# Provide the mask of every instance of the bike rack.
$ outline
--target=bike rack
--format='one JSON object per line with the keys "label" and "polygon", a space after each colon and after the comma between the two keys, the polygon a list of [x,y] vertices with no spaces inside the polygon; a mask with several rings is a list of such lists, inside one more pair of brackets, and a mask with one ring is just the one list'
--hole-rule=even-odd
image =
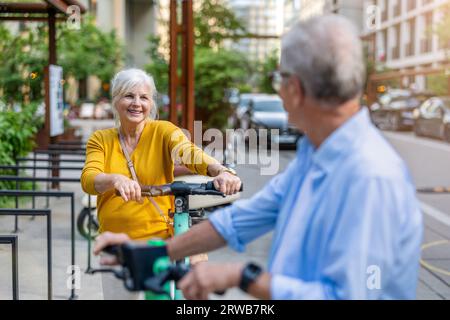
{"label": "bike rack", "polygon": [[19,300],[18,283],[18,236],[16,235],[0,235],[0,244],[11,244],[12,262],[12,284],[13,296],[13,300]]}
{"label": "bike rack", "polygon": [[[71,265],[75,267],[75,204],[74,199],[75,197],[74,192],[50,191],[36,191],[14,190],[0,190],[0,196],[15,196],[20,197],[27,196],[46,197],[46,196],[62,198],[70,198],[71,218]],[[19,179],[22,181],[32,181],[33,178],[4,176],[0,176],[0,181],[15,181],[11,178]],[[62,178],[34,178],[35,179],[41,179],[58,180],[62,182],[69,180],[74,180],[76,179]],[[75,290],[74,286],[72,285],[71,291],[70,300],[76,299]],[[72,281],[74,281],[73,274],[74,270],[72,270]]]}
{"label": "bike rack", "polygon": [[47,221],[47,278],[48,282],[47,291],[48,300],[52,300],[52,236],[51,225],[52,227],[51,218],[51,210],[47,209],[42,210],[36,209],[8,209],[0,208],[0,216],[45,216]]}
{"label": "bike rack", "polygon": [[[33,157],[35,158],[18,157],[20,158],[16,158],[16,166],[0,165],[0,169],[17,169],[16,173],[21,169],[33,169],[33,177],[36,177],[36,170],[49,170],[53,169],[70,170],[82,170],[82,167],[70,167],[48,166],[36,166],[36,162],[49,162],[53,164],[56,160],[49,158],[44,159]],[[91,263],[91,253],[90,255],[91,247],[91,235],[90,231],[92,223],[91,204],[91,199],[89,195],[88,200],[89,220],[88,251],[88,258],[86,270],[86,274],[92,270]],[[59,162],[76,163],[83,163],[86,161],[83,159],[60,159]],[[33,161],[35,165],[29,166],[23,165],[22,167],[17,164],[24,161]],[[35,209],[35,198],[33,195],[32,200],[32,208]],[[46,208],[50,207],[49,206],[49,197],[46,197]],[[46,186],[46,191],[49,191],[49,187],[48,182]],[[36,186],[33,180],[33,191],[35,190]],[[16,200],[16,206],[18,209],[18,203]],[[19,189],[17,183],[16,185],[16,189]],[[17,221],[16,223],[16,229],[18,228]]]}

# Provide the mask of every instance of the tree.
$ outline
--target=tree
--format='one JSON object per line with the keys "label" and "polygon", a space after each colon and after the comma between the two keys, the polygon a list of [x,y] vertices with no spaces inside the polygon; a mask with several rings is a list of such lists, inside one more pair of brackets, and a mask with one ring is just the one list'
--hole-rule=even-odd
{"label": "tree", "polygon": [[[2,63],[0,67],[0,91],[3,95],[6,102],[11,105],[15,102],[40,101],[43,99],[44,68],[48,63],[48,34],[47,25],[41,23],[31,28],[28,24],[17,34],[13,34],[4,25],[0,25],[0,52],[2,52]],[[108,83],[123,61],[123,48],[114,31],[110,32],[103,32],[96,27],[91,17],[85,17],[79,30],[68,29],[65,23],[57,23],[57,46],[58,64],[63,67],[65,78],[72,76],[78,80],[84,80],[90,75],[97,76],[103,83]]]}
{"label": "tree", "polygon": [[[448,63],[450,60],[450,4],[447,4],[442,7],[442,18],[434,27],[433,32],[438,36],[440,47],[444,49],[446,57],[445,63]],[[429,76],[428,77],[427,81],[431,90],[437,94],[450,94],[450,78],[448,74],[449,70],[445,71],[447,72],[441,74]]]}
{"label": "tree", "polygon": [[279,63],[278,50],[272,51],[260,65],[258,69],[259,78],[258,85],[259,91],[263,93],[267,93],[272,94],[276,93],[272,85],[272,77],[273,73],[279,68]]}
{"label": "tree", "polygon": [[63,66],[65,75],[71,76],[84,83],[88,76],[97,76],[104,84],[108,84],[123,62],[124,58],[124,49],[114,30],[107,32],[103,32],[96,26],[92,17],[86,16],[83,21],[79,30],[69,29],[66,24],[60,25],[58,37],[58,54],[59,64]]}
{"label": "tree", "polygon": [[27,27],[14,36],[4,25],[0,25],[0,51],[2,54],[2,62],[0,65],[0,91],[5,102],[11,107],[15,102],[25,103],[30,100],[34,100],[38,101],[42,100],[42,86],[44,79],[43,70],[47,62],[46,45],[41,36],[42,26],[32,29]]}
{"label": "tree", "polygon": [[164,93],[168,93],[169,71],[169,65],[167,61],[159,51],[161,44],[160,38],[156,36],[150,36],[148,39],[149,43],[149,47],[147,51],[150,57],[150,63],[145,66],[145,70],[153,76],[158,93],[159,92]]}
{"label": "tree", "polygon": [[194,13],[195,43],[198,47],[213,48],[221,47],[224,39],[234,39],[239,36],[247,34],[246,29],[242,21],[237,18],[233,11],[224,5],[224,2],[220,0],[202,0],[199,10]]}
{"label": "tree", "polygon": [[222,49],[217,51],[209,48],[198,48],[195,52],[194,69],[195,67],[195,104],[197,108],[198,118],[203,121],[206,126],[221,129],[225,128],[230,111],[229,106],[223,99],[225,88],[244,86],[250,72],[250,67],[248,61],[244,55],[236,51]]}

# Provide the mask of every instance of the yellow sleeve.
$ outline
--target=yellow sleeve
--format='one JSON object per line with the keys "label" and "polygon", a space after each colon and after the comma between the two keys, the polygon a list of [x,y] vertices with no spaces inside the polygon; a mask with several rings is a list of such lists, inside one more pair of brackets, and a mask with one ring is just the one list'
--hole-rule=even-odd
{"label": "yellow sleeve", "polygon": [[104,172],[104,161],[105,157],[104,148],[101,137],[99,134],[94,133],[90,138],[87,143],[86,148],[86,159],[85,164],[82,171],[81,179],[81,183],[83,191],[89,194],[94,195],[99,195],[94,186],[94,180],[97,175]]}
{"label": "yellow sleeve", "polygon": [[188,169],[201,175],[208,175],[207,169],[210,164],[219,164],[219,162],[214,158],[205,153],[202,149],[197,146],[188,139],[181,129],[169,122],[168,121],[169,130],[167,130],[168,134],[167,138],[168,140],[169,150],[172,160],[176,163],[181,163],[187,167]]}

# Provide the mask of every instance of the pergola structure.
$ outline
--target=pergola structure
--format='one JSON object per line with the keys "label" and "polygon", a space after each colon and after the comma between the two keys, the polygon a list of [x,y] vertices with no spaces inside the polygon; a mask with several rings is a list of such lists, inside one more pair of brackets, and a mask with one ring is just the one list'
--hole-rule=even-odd
{"label": "pergola structure", "polygon": [[[77,6],[80,14],[86,13],[86,9],[79,1],[73,0],[44,0],[41,2],[28,3],[20,2],[0,2],[0,21],[36,21],[47,22],[48,26],[48,65],[57,65],[56,40],[56,20],[65,20],[71,14],[70,10],[70,6]],[[50,142],[50,119],[49,104],[46,100],[46,113],[44,129],[48,138],[48,142]],[[46,82],[46,93],[48,93],[48,85]]]}
{"label": "pergola structure", "polygon": [[[170,0],[170,12],[169,27],[170,39],[169,86],[170,112],[169,110],[170,121],[179,126],[177,105],[179,101],[182,106],[182,117],[181,126],[185,128],[193,135],[195,111],[194,102],[194,76],[193,57],[194,53],[193,10],[193,0]],[[181,40],[181,53],[178,47],[179,40]],[[180,12],[181,17],[177,16]]]}
{"label": "pergola structure", "polygon": [[[86,9],[82,4],[75,0],[44,0],[41,2],[32,2],[28,3],[20,2],[0,2],[0,21],[36,21],[47,22],[48,26],[48,65],[57,65],[56,39],[56,20],[66,20],[72,13],[71,6],[77,6],[77,11],[81,14],[85,13]],[[57,142],[57,137],[50,137],[50,112],[49,85],[48,68],[46,68],[45,87],[45,99],[46,111],[44,127],[44,133],[47,142],[46,145]],[[59,170],[53,170],[51,175],[55,177],[59,176]],[[58,183],[52,183],[53,187],[58,187]],[[54,156],[54,160],[58,160],[58,156]]]}

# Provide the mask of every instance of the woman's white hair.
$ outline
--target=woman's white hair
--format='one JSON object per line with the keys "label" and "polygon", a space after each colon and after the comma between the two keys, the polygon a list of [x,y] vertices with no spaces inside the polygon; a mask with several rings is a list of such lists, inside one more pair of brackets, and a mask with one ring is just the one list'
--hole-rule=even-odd
{"label": "woman's white hair", "polygon": [[112,107],[115,121],[118,128],[120,125],[120,121],[117,110],[116,106],[117,102],[131,90],[137,86],[143,84],[149,87],[150,89],[151,110],[150,113],[149,118],[154,119],[158,118],[158,108],[156,102],[157,91],[154,82],[153,77],[141,69],[132,68],[130,69],[126,69],[119,72],[113,78],[111,87]]}

